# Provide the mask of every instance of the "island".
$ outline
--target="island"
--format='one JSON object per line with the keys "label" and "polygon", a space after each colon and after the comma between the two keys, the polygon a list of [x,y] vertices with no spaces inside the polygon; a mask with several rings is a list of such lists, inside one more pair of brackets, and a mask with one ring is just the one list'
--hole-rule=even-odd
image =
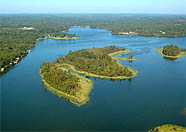
{"label": "island", "polygon": [[166,58],[170,58],[175,59],[182,57],[186,54],[186,49],[181,49],[176,45],[167,45],[162,48],[157,48],[155,51],[159,54]]}
{"label": "island", "polygon": [[126,58],[120,58],[120,60],[126,60],[131,61],[136,60],[136,58],[132,58],[134,57],[130,55]]}
{"label": "island", "polygon": [[179,126],[175,125],[168,124],[160,126],[159,126],[155,128],[150,130],[149,132],[186,132],[186,128],[184,127]]}
{"label": "island", "polygon": [[85,49],[74,51],[69,51],[69,52],[66,56],[58,58],[53,62],[44,62],[40,68],[40,72],[42,80],[47,87],[57,95],[67,99],[74,104],[80,106],[84,104],[89,100],[88,96],[91,90],[92,85],[92,81],[84,77],[79,75],[80,74],[87,76],[102,78],[111,79],[129,79],[137,75],[137,71],[121,64],[120,63],[118,59],[118,58],[114,56],[121,53],[127,53],[130,51],[123,48],[119,48],[115,46],[106,46],[108,47],[100,48]]}
{"label": "island", "polygon": [[72,34],[58,33],[53,33],[52,35],[48,35],[48,38],[55,39],[81,39],[74,34]]}

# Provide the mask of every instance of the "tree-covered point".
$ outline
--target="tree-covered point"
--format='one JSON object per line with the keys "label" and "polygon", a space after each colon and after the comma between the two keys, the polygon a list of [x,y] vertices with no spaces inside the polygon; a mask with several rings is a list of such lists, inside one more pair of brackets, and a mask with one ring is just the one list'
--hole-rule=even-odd
{"label": "tree-covered point", "polygon": [[92,81],[86,78],[82,77],[81,76],[71,72],[69,69],[57,67],[54,63],[46,62],[44,63],[42,63],[42,65],[40,69],[40,72],[42,80],[45,86],[47,86],[49,90],[50,90],[55,94],[68,100],[74,104],[78,106],[80,106],[86,104],[89,99],[89,97],[88,96],[91,90],[92,86]]}
{"label": "tree-covered point", "polygon": [[74,95],[76,92],[80,87],[78,83],[79,79],[78,77],[74,75],[68,70],[64,70],[60,69],[54,65],[55,64],[48,62],[44,62],[46,63],[42,63],[41,69],[40,69],[44,79],[49,85],[50,83],[50,86],[55,88],[56,89],[64,92],[71,95]]}
{"label": "tree-covered point", "polygon": [[112,58],[109,54],[117,52],[125,51],[125,49],[124,48],[120,48],[113,46],[107,46],[109,47],[100,48],[96,48],[79,50],[72,52],[70,51],[65,57],[61,57],[57,59],[56,60],[54,63],[59,64],[69,64],[74,66],[77,71],[82,71],[96,75],[100,76],[111,77],[115,77],[122,76],[129,77],[133,76],[133,71],[127,67],[117,63],[118,60]]}

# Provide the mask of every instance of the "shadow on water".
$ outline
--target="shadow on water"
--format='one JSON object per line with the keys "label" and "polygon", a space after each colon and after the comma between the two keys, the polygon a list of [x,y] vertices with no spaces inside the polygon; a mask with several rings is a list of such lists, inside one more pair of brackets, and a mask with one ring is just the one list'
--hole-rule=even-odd
{"label": "shadow on water", "polygon": [[175,58],[163,57],[165,60],[174,61],[178,58]]}
{"label": "shadow on water", "polygon": [[129,81],[127,82],[132,82],[132,78],[131,78],[127,80]]}
{"label": "shadow on water", "polygon": [[133,60],[128,60],[129,63],[133,63]]}

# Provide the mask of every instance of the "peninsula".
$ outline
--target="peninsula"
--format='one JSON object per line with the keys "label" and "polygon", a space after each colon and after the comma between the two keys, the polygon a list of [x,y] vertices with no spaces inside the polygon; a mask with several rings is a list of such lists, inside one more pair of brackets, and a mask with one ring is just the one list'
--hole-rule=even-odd
{"label": "peninsula", "polygon": [[135,76],[136,76],[137,72],[131,68],[121,65],[118,60],[114,55],[122,53],[127,53],[130,51],[123,48],[119,48],[114,46],[108,46],[110,47],[99,48],[85,49],[74,51],[75,52],[70,51],[65,57],[61,57],[57,59],[53,62],[47,62],[43,63],[40,69],[42,80],[47,87],[57,95],[67,99],[76,105],[80,106],[84,104],[89,100],[88,96],[91,90],[92,85],[92,81],[77,74],[83,74],[87,76],[98,77],[98,78],[117,79],[129,79]]}

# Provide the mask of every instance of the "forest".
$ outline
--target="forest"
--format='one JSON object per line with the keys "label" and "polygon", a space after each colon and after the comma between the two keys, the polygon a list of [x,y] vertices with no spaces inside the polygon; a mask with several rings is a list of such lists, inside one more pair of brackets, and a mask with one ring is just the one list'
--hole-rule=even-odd
{"label": "forest", "polygon": [[122,34],[148,36],[174,37],[181,36],[186,36],[186,32],[185,28],[186,24],[186,20],[185,15],[154,15],[132,14],[18,14],[14,15],[8,14],[0,14],[0,68],[1,70],[14,64],[21,60],[29,51],[29,49],[35,46],[36,41],[42,38],[47,38],[48,36],[59,37],[71,37],[76,35],[70,34],[65,33],[68,29],[74,26],[78,26],[85,27],[87,26],[91,28],[99,28],[109,30],[114,34]]}

